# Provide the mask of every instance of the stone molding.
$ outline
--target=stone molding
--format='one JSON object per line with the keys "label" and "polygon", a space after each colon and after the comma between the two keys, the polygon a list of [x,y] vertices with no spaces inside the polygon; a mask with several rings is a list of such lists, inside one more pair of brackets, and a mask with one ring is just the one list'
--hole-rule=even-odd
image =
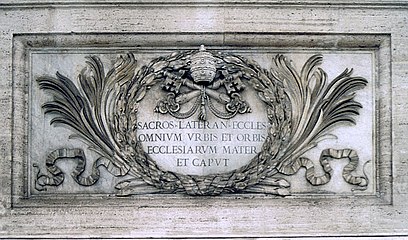
{"label": "stone molding", "polygon": [[[39,3],[29,0],[16,3],[4,0],[0,5],[0,11],[20,17],[11,19],[16,26],[0,27],[4,39],[0,41],[0,49],[5,57],[0,62],[0,73],[7,77],[2,80],[0,88],[5,93],[0,102],[1,109],[6,112],[1,125],[3,143],[0,179],[1,186],[0,195],[0,238],[36,237],[79,238],[87,237],[106,238],[114,237],[127,238],[187,238],[206,237],[219,238],[262,237],[268,238],[285,237],[368,237],[372,238],[391,237],[405,237],[408,233],[406,228],[408,211],[406,182],[408,177],[405,155],[406,129],[406,77],[407,37],[404,32],[406,25],[407,1],[373,1],[356,4],[352,1],[335,2],[329,5],[329,1],[287,2],[276,1],[226,2],[205,1],[193,3],[179,0],[180,5],[172,5],[171,1],[133,3],[129,1],[92,2],[84,1],[55,2],[45,1]],[[137,49],[192,48],[200,44],[233,50],[239,48],[260,48],[281,51],[299,50],[304,51],[371,51],[374,56],[374,141],[376,172],[376,185],[374,194],[347,195],[299,194],[284,198],[257,194],[244,194],[197,198],[192,196],[144,195],[121,198],[107,194],[56,194],[30,195],[29,158],[29,121],[31,65],[29,60],[32,53],[75,51],[110,53]],[[153,8],[165,12],[160,4],[174,9],[187,7],[184,11],[193,14],[196,8],[208,13],[212,11],[203,7],[210,6],[215,12],[215,18],[220,19],[222,10],[231,8],[229,23],[221,26],[207,26],[196,23],[193,17],[171,16],[178,23],[191,22],[192,26],[168,24],[169,28],[158,29],[157,25],[131,28],[127,21],[131,12],[140,7]],[[259,18],[252,23],[255,27],[249,32],[250,22],[232,21],[242,9],[246,13],[256,5],[260,14],[266,14],[261,8],[278,7],[285,14],[297,13],[295,20],[288,20],[289,28],[282,27],[283,20],[263,25]],[[97,22],[98,16],[78,13],[81,11],[105,11],[108,6],[124,11],[124,17],[109,25]],[[33,16],[39,12],[48,12],[53,7],[57,13],[72,13],[72,15],[50,17],[50,26],[28,26],[24,16],[31,20],[44,18]],[[309,15],[312,8],[323,18],[321,26],[313,21],[319,17]],[[346,20],[338,20],[343,13],[350,19],[348,26]],[[59,21],[59,17],[76,20],[72,22]],[[155,23],[166,24],[164,18]],[[94,27],[84,26],[93,23]]]}

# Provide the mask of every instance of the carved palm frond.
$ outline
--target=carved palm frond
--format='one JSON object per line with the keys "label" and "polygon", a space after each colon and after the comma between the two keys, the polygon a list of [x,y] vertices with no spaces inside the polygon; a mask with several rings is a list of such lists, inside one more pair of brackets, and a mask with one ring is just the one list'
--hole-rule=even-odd
{"label": "carved palm frond", "polygon": [[56,75],[57,78],[49,77],[41,77],[37,79],[42,89],[51,90],[54,95],[54,101],[48,102],[43,105],[46,114],[49,113],[53,113],[57,116],[53,117],[50,123],[53,124],[63,124],[72,128],[85,140],[95,146],[100,150],[109,150],[109,146],[102,140],[98,138],[101,134],[95,126],[96,124],[92,116],[93,114],[87,100],[80,92],[71,80],[57,72]]}
{"label": "carved palm frond", "polygon": [[109,136],[106,132],[104,123],[102,121],[102,113],[105,109],[101,108],[102,97],[103,91],[105,87],[105,75],[103,65],[100,60],[100,59],[94,56],[87,57],[86,62],[88,66],[83,69],[79,75],[78,78],[80,86],[79,90],[82,90],[83,94],[82,94],[89,104],[90,112],[92,119],[90,119],[93,124],[92,127],[96,129],[99,134],[99,137],[103,138]]}
{"label": "carved palm frond", "polygon": [[286,93],[291,101],[292,115],[292,123],[291,132],[286,150],[279,167],[282,168],[293,163],[293,161],[305,152],[315,146],[323,137],[327,136],[328,130],[335,125],[342,122],[348,122],[355,123],[353,116],[358,115],[358,111],[361,106],[358,102],[354,101],[355,91],[364,87],[367,83],[366,79],[359,77],[351,77],[352,71],[347,69],[341,74],[328,84],[327,81],[327,75],[319,66],[322,60],[322,55],[315,55],[308,59],[299,74],[284,56],[278,55],[274,60],[271,72],[274,78],[283,84]]}
{"label": "carved palm frond", "polygon": [[88,57],[86,62],[88,66],[83,69],[78,77],[78,88],[71,80],[57,72],[55,77],[40,77],[38,80],[40,88],[50,90],[54,96],[54,100],[43,105],[46,113],[55,113],[56,115],[51,119],[51,124],[63,124],[72,128],[84,139],[90,143],[106,156],[111,156],[115,146],[113,139],[112,126],[114,121],[112,112],[117,94],[116,85],[120,85],[133,78],[136,62],[132,54],[128,54],[125,58],[121,57],[114,68],[105,76],[103,64],[98,57],[92,56]]}
{"label": "carved palm frond", "polygon": [[113,146],[105,129],[106,129],[101,117],[104,110],[101,107],[102,95],[105,84],[105,79],[103,67],[99,59],[95,57],[89,57],[87,62],[89,69],[85,68],[78,77],[79,83],[79,88],[69,79],[58,72],[56,74],[56,78],[50,77],[40,77],[38,80],[40,88],[52,91],[54,97],[54,101],[48,102],[43,105],[46,113],[53,113],[56,115],[51,119],[51,124],[63,124],[73,128],[80,137],[90,143],[93,148],[103,155],[107,157],[112,155]]}

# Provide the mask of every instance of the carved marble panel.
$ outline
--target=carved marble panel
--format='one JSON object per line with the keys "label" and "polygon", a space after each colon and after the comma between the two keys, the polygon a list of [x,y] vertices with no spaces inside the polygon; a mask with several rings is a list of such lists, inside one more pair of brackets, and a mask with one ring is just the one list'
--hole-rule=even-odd
{"label": "carved marble panel", "polygon": [[177,1],[125,0],[99,1],[77,0],[3,0],[0,4],[0,63],[1,87],[0,108],[2,112],[0,146],[0,238],[54,238],[58,239],[81,238],[176,238],[180,239],[199,238],[321,238],[374,239],[406,237],[408,232],[408,164],[406,147],[408,138],[408,92],[407,0],[334,1],[322,0]]}
{"label": "carved marble panel", "polygon": [[120,49],[35,49],[30,52],[29,108],[28,195],[33,196],[60,194],[109,194],[121,196],[155,193],[201,195],[238,194],[296,195],[300,194],[375,195],[377,191],[376,174],[376,103],[375,98],[376,74],[376,51],[372,49],[351,50],[347,49],[328,50],[275,48],[271,47],[226,47],[215,45],[201,46],[197,45],[187,47],[152,47]]}

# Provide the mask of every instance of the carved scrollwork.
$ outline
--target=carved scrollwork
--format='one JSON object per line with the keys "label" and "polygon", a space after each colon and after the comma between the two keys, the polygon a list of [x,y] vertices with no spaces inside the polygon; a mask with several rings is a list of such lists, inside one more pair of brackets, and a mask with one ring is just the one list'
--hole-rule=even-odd
{"label": "carved scrollwork", "polygon": [[[343,177],[347,183],[363,187],[368,185],[367,177],[351,175],[358,163],[357,151],[349,149],[338,150],[328,149],[322,152],[320,164],[325,172],[323,176],[315,176],[313,162],[301,156],[313,147],[328,133],[329,129],[341,123],[348,122],[354,123],[354,117],[362,106],[353,100],[355,92],[366,85],[366,80],[360,77],[351,77],[352,72],[347,69],[332,81],[328,82],[326,73],[318,67],[322,60],[322,55],[311,56],[299,73],[283,55],[277,55],[272,61],[273,65],[270,71],[263,69],[254,61],[227,53],[210,53],[202,49],[199,51],[185,51],[154,59],[145,66],[138,66],[132,53],[121,57],[110,71],[105,75],[103,65],[97,56],[88,57],[87,66],[80,74],[78,87],[69,79],[58,73],[53,77],[42,77],[38,79],[40,87],[53,92],[54,100],[43,105],[46,113],[54,113],[51,124],[60,123],[73,129],[79,138],[87,142],[90,147],[101,156],[94,164],[91,173],[87,178],[78,177],[83,173],[83,167],[75,169],[74,178],[80,185],[91,185],[98,180],[98,166],[104,166],[117,176],[132,175],[138,184],[132,184],[127,180],[116,187],[119,191],[129,193],[130,189],[143,183],[153,188],[147,192],[178,193],[182,192],[192,195],[216,195],[226,192],[258,192],[281,195],[290,194],[287,189],[290,185],[286,180],[273,177],[278,173],[289,175],[295,174],[301,167],[307,168],[306,179],[313,185],[326,184],[332,175],[328,159],[348,158],[350,162],[343,171]],[[261,151],[246,165],[228,173],[200,176],[186,175],[163,170],[146,154],[137,138],[137,124],[139,106],[151,87],[160,84],[162,90],[168,92],[167,97],[158,102],[155,111],[181,119],[191,117],[198,111],[199,120],[205,121],[209,111],[219,118],[228,119],[251,111],[251,107],[242,97],[241,92],[248,87],[253,88],[267,108],[269,127],[267,136]],[[39,173],[36,178],[36,183],[40,189],[46,186],[57,186],[64,180],[62,172],[55,166],[55,162],[65,153],[66,157],[74,157],[80,160],[79,166],[84,166],[86,159],[79,150],[55,150],[46,162],[48,172],[51,176]],[[192,101],[192,108],[182,111],[183,104]],[[195,70],[203,71],[202,75],[192,71],[192,61]],[[220,111],[213,102],[226,107]],[[204,61],[204,66],[198,65]]]}

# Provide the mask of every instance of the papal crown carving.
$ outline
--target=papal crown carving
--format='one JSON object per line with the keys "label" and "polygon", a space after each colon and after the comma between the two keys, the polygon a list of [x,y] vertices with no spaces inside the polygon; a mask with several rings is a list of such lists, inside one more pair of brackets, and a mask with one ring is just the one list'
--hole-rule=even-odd
{"label": "papal crown carving", "polygon": [[200,51],[192,56],[191,59],[191,73],[192,77],[196,83],[207,83],[212,82],[215,77],[216,72],[216,68],[215,63],[216,61],[214,57],[210,52],[206,51],[204,45],[200,45]]}

